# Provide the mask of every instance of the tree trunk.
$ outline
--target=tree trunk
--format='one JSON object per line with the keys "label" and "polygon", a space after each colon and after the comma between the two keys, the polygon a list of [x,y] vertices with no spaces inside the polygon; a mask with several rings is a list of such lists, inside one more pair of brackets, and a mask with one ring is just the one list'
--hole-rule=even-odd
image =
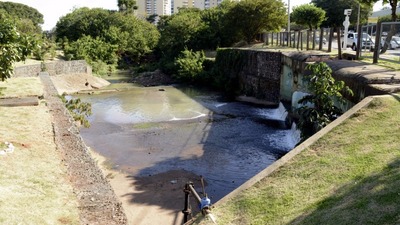
{"label": "tree trunk", "polygon": [[[380,52],[380,54],[382,54],[386,52],[389,46],[390,42],[392,38],[396,32],[396,28],[394,24],[392,24],[391,27],[390,31],[387,36],[384,44]],[[396,22],[397,18],[396,12],[398,1],[399,0],[390,0],[389,3],[391,7],[391,18],[392,22]]]}

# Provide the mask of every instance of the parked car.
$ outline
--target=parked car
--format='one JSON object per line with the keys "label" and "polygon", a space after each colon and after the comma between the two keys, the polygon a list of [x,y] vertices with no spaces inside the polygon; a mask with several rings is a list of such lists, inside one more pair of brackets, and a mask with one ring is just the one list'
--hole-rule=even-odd
{"label": "parked car", "polygon": [[[315,43],[318,44],[320,43],[320,37],[315,37]],[[327,41],[325,37],[323,37],[322,41],[324,45],[328,42]]]}
{"label": "parked car", "polygon": [[[374,48],[374,43],[371,37],[366,33],[362,33],[361,48],[364,49],[364,48],[367,49],[373,50]],[[353,51],[357,50],[357,45],[358,33],[349,33],[347,37],[347,46],[345,47],[351,47]]]}
{"label": "parked car", "polygon": [[397,45],[399,45],[400,48],[400,37],[394,36],[392,38],[392,41],[395,41]]}
{"label": "parked car", "polygon": [[[392,50],[400,47],[400,38],[398,37],[397,36],[399,43],[395,40],[396,38],[397,37],[392,37],[391,41],[388,43],[389,47],[389,49],[393,49]],[[387,38],[386,37],[382,37],[381,40],[381,47],[383,47],[385,43]]]}

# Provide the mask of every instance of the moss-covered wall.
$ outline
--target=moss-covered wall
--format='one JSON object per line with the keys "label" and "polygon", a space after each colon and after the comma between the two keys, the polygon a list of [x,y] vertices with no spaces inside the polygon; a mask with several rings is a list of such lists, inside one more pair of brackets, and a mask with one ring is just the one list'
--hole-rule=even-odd
{"label": "moss-covered wall", "polygon": [[270,52],[253,50],[235,49],[222,49],[218,51],[215,63],[215,67],[221,83],[225,86],[225,90],[232,93],[237,96],[239,95],[243,95],[256,98],[274,104],[279,104],[280,98],[280,94],[281,64],[281,52]]}

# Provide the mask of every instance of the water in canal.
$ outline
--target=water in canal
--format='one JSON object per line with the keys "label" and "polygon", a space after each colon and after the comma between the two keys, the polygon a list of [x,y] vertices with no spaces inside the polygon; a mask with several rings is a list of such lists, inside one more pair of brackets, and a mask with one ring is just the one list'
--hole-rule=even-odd
{"label": "water in canal", "polygon": [[93,114],[89,119],[91,125],[90,129],[82,129],[81,134],[87,145],[108,159],[113,166],[126,173],[138,177],[146,177],[178,170],[187,171],[199,176],[203,176],[207,182],[207,192],[214,202],[221,198],[264,169],[288,151],[293,148],[298,138],[293,136],[293,130],[280,127],[285,111],[282,106],[274,109],[260,107],[238,102],[225,101],[217,94],[185,87],[162,86],[164,87],[134,87],[124,91],[78,96],[84,101],[91,103]]}

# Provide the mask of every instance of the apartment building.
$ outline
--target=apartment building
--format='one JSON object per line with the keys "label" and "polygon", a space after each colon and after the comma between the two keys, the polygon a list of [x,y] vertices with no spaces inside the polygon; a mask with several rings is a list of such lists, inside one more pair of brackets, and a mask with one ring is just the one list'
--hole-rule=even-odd
{"label": "apartment building", "polygon": [[218,6],[223,0],[137,0],[138,8],[137,15],[141,17],[146,17],[153,14],[162,15],[170,15],[178,12],[179,8],[189,8],[193,7],[201,9],[206,9]]}
{"label": "apartment building", "polygon": [[171,5],[173,0],[138,0],[137,3],[138,7],[137,14],[140,17],[145,17],[156,14],[157,15],[171,15],[172,13],[171,11],[172,5]]}

